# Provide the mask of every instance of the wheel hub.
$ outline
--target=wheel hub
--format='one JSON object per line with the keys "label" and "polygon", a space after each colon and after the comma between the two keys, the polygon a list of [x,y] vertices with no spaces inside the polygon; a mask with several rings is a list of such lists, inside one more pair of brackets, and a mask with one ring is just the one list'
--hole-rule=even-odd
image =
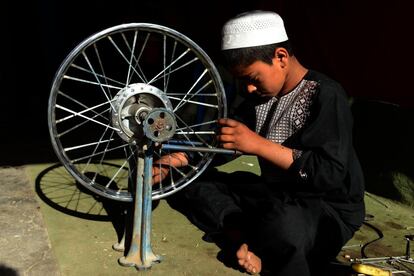
{"label": "wheel hub", "polygon": [[[130,85],[119,91],[113,99],[112,120],[112,125],[119,129],[118,134],[125,142],[132,143],[140,141],[146,136],[151,139],[158,142],[164,141],[173,136],[175,129],[175,118],[172,112],[172,106],[170,101],[164,92],[156,87],[142,83],[136,83]],[[147,118],[154,109],[157,111]],[[144,123],[149,126],[144,128]]]}

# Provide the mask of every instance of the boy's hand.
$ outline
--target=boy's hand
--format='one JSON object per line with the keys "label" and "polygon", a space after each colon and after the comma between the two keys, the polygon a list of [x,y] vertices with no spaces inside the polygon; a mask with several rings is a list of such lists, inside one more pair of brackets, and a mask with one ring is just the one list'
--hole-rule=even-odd
{"label": "boy's hand", "polygon": [[233,149],[241,151],[248,154],[256,154],[256,148],[263,138],[250,129],[244,124],[232,119],[224,118],[226,119],[219,119],[218,123],[221,127],[220,132],[218,136],[218,140],[222,142],[223,148],[228,149]]}
{"label": "boy's hand", "polygon": [[188,157],[185,153],[181,152],[175,152],[177,153],[172,153],[167,155],[161,156],[159,160],[154,161],[152,168],[152,183],[155,184],[160,182],[166,178],[170,172],[171,167],[173,167],[177,168],[187,166],[189,161],[188,162]]}
{"label": "boy's hand", "polygon": [[160,182],[166,178],[169,173],[169,166],[167,165],[162,165],[154,163],[152,169],[152,184],[155,184]]}

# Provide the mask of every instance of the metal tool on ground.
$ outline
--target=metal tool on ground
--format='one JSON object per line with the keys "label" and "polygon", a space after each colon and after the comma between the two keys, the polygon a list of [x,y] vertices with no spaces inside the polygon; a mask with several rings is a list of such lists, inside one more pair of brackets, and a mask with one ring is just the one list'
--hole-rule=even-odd
{"label": "metal tool on ground", "polygon": [[410,244],[414,239],[414,235],[405,235],[404,238],[406,241],[406,250],[405,255],[401,256],[380,257],[366,258],[359,258],[351,259],[352,267],[356,272],[361,273],[368,275],[380,276],[397,275],[414,275],[414,261],[411,257],[411,251]]}

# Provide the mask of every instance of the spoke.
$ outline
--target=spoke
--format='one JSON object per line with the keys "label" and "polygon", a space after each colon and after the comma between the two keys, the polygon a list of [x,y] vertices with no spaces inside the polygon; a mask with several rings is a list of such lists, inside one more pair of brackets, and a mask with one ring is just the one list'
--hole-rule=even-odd
{"label": "spoke", "polygon": [[154,81],[168,69],[183,57],[188,53],[191,49],[188,48],[187,50],[183,52],[180,56],[171,63],[160,72],[151,80],[147,83],[150,84]]}
{"label": "spoke", "polygon": [[[198,95],[196,96],[211,97],[217,97],[217,94],[205,93],[199,93],[197,94],[193,93],[189,93],[191,94],[187,94],[193,96],[194,94],[194,96]],[[169,96],[182,96],[186,95],[186,93],[165,93]]]}
{"label": "spoke", "polygon": [[[122,89],[122,87],[116,87],[109,85],[107,81],[109,81],[113,82],[122,86],[126,86],[125,83],[123,83],[119,81],[115,80],[104,75],[99,74],[95,74],[105,80],[106,83],[107,84],[102,86],[109,88]],[[77,69],[88,73],[93,74],[93,72],[87,69],[82,67],[75,64],[71,64],[71,66]],[[97,84],[93,82],[88,82],[88,83],[92,83]],[[81,79],[71,78],[74,79],[79,80]],[[67,77],[65,78],[70,78],[68,77]]]}
{"label": "spoke", "polygon": [[[101,157],[99,163],[100,164],[102,164],[103,161],[106,153],[107,148],[108,149],[110,142],[111,141],[107,141],[105,146],[104,153]],[[91,162],[92,161],[92,157],[90,158],[89,158],[87,162],[85,167],[84,167],[82,172],[84,173],[84,172]],[[108,130],[108,128],[106,128],[103,132],[103,133],[100,138],[99,141],[101,141],[105,135]],[[94,149],[92,153],[93,154],[95,154],[100,144],[99,142]],[[110,135],[109,140],[111,140],[113,136],[114,132],[112,131]],[[93,180],[94,182],[97,176],[97,174],[95,171],[95,174],[93,178]]]}
{"label": "spoke", "polygon": [[[58,94],[59,94],[74,102],[88,110],[92,111],[95,114],[101,117],[106,120],[108,120],[108,118],[104,116],[103,116],[99,113],[92,109],[96,108],[94,107],[91,109],[89,108],[84,104],[80,102],[66,94],[61,91],[59,91]],[[64,119],[62,119],[59,120],[55,122],[61,122],[59,121]],[[70,115],[70,117],[73,117],[73,115]]]}
{"label": "spoke", "polygon": [[[128,179],[129,183],[133,183],[134,179],[133,178],[133,174],[135,170],[136,169],[130,167],[135,167],[130,165],[132,164],[130,162],[128,165]],[[127,150],[128,148],[124,148],[125,159],[126,158],[128,158],[128,154]],[[136,147],[133,151],[130,146],[129,149],[130,151],[134,156],[135,153]],[[118,192],[122,191],[121,190],[121,187],[119,187]]]}
{"label": "spoke", "polygon": [[[65,131],[56,135],[56,137],[60,138],[61,137],[66,134],[70,132],[87,123],[89,121],[87,120],[80,123],[69,129],[68,129]],[[95,118],[102,114],[110,111],[110,107],[109,109],[105,110],[102,112],[92,117],[93,120]]]}
{"label": "spoke", "polygon": [[[85,107],[87,108],[79,112],[75,112],[78,114],[76,115],[70,115],[66,117],[62,118],[58,120],[56,120],[56,123],[59,123],[71,118],[76,117],[78,115],[85,113],[89,111],[91,111],[104,105],[108,104],[108,102],[104,102],[102,103],[89,108],[86,105]],[[105,120],[109,121],[109,119],[108,118],[103,116]],[[99,113],[95,112],[93,113],[97,114]],[[56,106],[58,106],[57,104]]]}
{"label": "spoke", "polygon": [[[184,96],[177,105],[174,109],[173,112],[176,112],[183,104],[182,102],[187,100],[186,97],[191,93],[194,88],[199,82],[208,71],[206,68],[201,75],[199,77],[194,83],[190,89],[188,90]],[[195,94],[197,94],[196,92]]]}
{"label": "spoke", "polygon": [[[200,136],[198,135],[200,134],[195,133],[196,137],[205,145],[209,147],[212,147]],[[184,120],[179,117],[181,116],[178,116],[177,114],[175,115],[177,119],[181,121],[186,127],[187,128],[191,130],[192,131],[191,127],[188,126]],[[192,142],[189,138],[186,133],[182,133],[186,139],[187,141],[191,143]],[[199,154],[202,156],[203,156],[200,152]],[[192,144],[193,147],[196,145]]]}
{"label": "spoke", "polygon": [[[142,77],[144,81],[144,83],[148,83],[147,79],[144,73],[139,64],[140,59],[148,41],[150,36],[150,33],[147,33],[146,37],[143,44],[141,48],[141,50],[137,58],[136,59],[134,55],[134,58],[135,64],[134,68],[138,68],[138,69],[142,75]],[[126,38],[124,38],[124,40],[128,46],[129,50],[130,49],[129,45],[126,40]],[[133,74],[132,73],[130,78],[132,79]],[[129,82],[131,81],[130,79]]]}
{"label": "spoke", "polygon": [[[210,145],[197,133],[189,126],[188,125],[181,117],[176,114],[175,115],[177,119],[178,117],[178,121],[179,120],[184,124],[186,128],[190,130],[190,133],[191,131],[193,135],[194,133],[200,141],[206,145],[210,147]],[[186,137],[189,142],[191,140],[187,137]],[[183,135],[186,135],[186,133],[183,133]]]}
{"label": "spoke", "polygon": [[[213,94],[207,94],[199,93],[212,83],[212,80],[210,80],[198,90],[194,93],[187,93],[184,95],[190,95],[189,99],[187,99],[186,98],[185,103],[187,102],[200,105],[216,108],[218,109],[218,105],[209,104],[201,102],[191,101],[190,98],[191,100],[194,96],[211,95],[215,95]],[[168,97],[175,100],[181,100],[180,103],[185,97],[185,96],[182,98],[178,98],[166,95]],[[182,105],[178,107],[178,105],[177,104],[176,109],[180,108],[184,103]],[[216,94],[215,96],[217,96]]]}
{"label": "spoke", "polygon": [[[205,89],[211,84],[212,84],[212,80],[210,80],[199,89],[194,93],[186,93],[184,94],[189,95],[192,96],[188,99],[194,98],[193,97],[198,95],[200,96],[205,94],[202,93],[200,93],[201,91]],[[217,96],[217,94],[215,93],[213,94],[206,94],[207,95],[212,95]]]}
{"label": "spoke", "polygon": [[171,165],[171,155],[169,155],[170,163],[170,171],[172,167],[174,169],[184,177],[186,177],[186,174],[180,170],[180,169],[175,166]]}
{"label": "spoke", "polygon": [[82,52],[82,54],[88,65],[100,87],[104,95],[108,102],[109,102],[110,102],[112,109],[115,111],[115,109],[111,102],[110,101],[110,97],[107,94],[102,83],[100,81],[98,77],[93,68],[92,64],[90,62],[88,57],[85,52]]}
{"label": "spoke", "polygon": [[[168,90],[168,86],[170,78],[171,70],[171,66],[168,70],[168,72],[165,76],[167,77],[166,86],[164,92],[166,93]],[[176,48],[177,46],[177,41],[174,41],[174,44],[171,56],[170,63],[174,60]]]}
{"label": "spoke", "polygon": [[123,87],[118,87],[116,86],[103,84],[98,81],[98,82],[91,81],[78,78],[69,76],[65,74],[63,78],[72,80],[84,83],[86,83],[98,86],[105,87],[106,87],[119,90],[123,89]]}
{"label": "spoke", "polygon": [[[105,72],[101,58],[99,52],[98,48],[96,44],[93,44],[93,45],[95,52],[96,56],[97,56],[100,68],[102,73],[104,77],[105,84],[108,85],[108,81],[106,77],[104,76],[106,75]],[[107,92],[111,99],[112,99],[112,94],[111,96],[110,89],[108,87],[104,87],[108,89]]]}
{"label": "spoke", "polygon": [[[164,179],[160,178],[160,182],[158,183],[160,188],[159,188],[162,192],[164,189],[163,184],[163,180]],[[156,157],[161,158],[161,148],[158,149],[159,152],[154,151],[154,153],[158,156]],[[160,163],[158,164],[159,168],[160,173],[162,170],[162,164]]]}
{"label": "spoke", "polygon": [[133,44],[132,49],[130,49],[129,44],[127,42],[126,38],[124,34],[122,34],[122,36],[131,53],[131,57],[130,57],[128,70],[126,82],[127,82],[127,87],[129,84],[132,65],[132,61],[134,57],[134,53],[136,44],[137,36],[138,32],[136,31],[135,30]]}
{"label": "spoke", "polygon": [[[196,57],[194,58],[193,59],[178,67],[173,70],[172,71],[170,66],[170,68],[167,69],[169,69],[168,73],[167,73],[164,75],[168,77],[169,80],[170,75],[175,72],[189,65],[195,61],[199,59]],[[150,81],[153,82],[154,82],[162,78],[162,77],[159,76]]]}
{"label": "spoke", "polygon": [[113,127],[93,119],[83,115],[83,114],[73,111],[67,108],[63,107],[59,105],[56,105],[56,107],[63,110],[71,113],[77,116],[79,116],[88,120],[96,123],[105,127],[111,128],[112,129],[116,131],[121,131],[118,129]]}
{"label": "spoke", "polygon": [[[166,37],[164,34],[163,39],[163,66],[165,69],[166,65]],[[166,91],[166,74],[164,70],[163,77],[163,84],[164,90],[162,90],[166,93],[167,89]]]}
{"label": "spoke", "polygon": [[187,127],[181,128],[176,129],[176,131],[180,131],[184,129],[187,129],[188,127],[192,128],[196,127],[201,126],[212,124],[218,123],[217,122],[217,120],[211,120],[213,121],[208,121],[203,123],[195,124]]}
{"label": "spoke", "polygon": [[113,148],[98,152],[94,154],[89,155],[78,158],[74,160],[71,160],[71,163],[75,163],[86,159],[92,157],[97,156],[103,154],[107,153],[105,152],[110,152],[118,149],[123,148],[128,146],[128,144],[124,144]]}
{"label": "spoke", "polygon": [[213,135],[217,133],[214,131],[186,131],[188,132],[182,131],[177,131],[176,134],[182,134],[191,135],[206,134]]}
{"label": "spoke", "polygon": [[[208,104],[209,103],[198,102],[190,100],[185,100],[184,102],[192,103],[198,105],[206,106],[208,107],[217,108],[218,110],[218,105]],[[181,101],[183,99],[181,98],[169,96],[167,96],[169,99]]]}
{"label": "spoke", "polygon": [[114,140],[116,139],[107,139],[109,140],[105,140],[91,143],[85,144],[80,145],[66,148],[64,148],[65,153],[66,152],[77,149],[91,146],[95,145],[99,145],[100,143],[109,142]]}
{"label": "spoke", "polygon": [[125,166],[126,165],[133,154],[131,154],[124,162],[121,166],[113,176],[110,181],[106,184],[105,188],[109,188],[110,184],[113,182],[120,172]]}
{"label": "spoke", "polygon": [[118,46],[114,41],[111,36],[108,36],[108,38],[112,44],[116,49],[118,52],[127,63],[131,69],[135,72],[142,81],[145,82],[143,78],[139,73],[132,65],[128,60],[127,58]]}

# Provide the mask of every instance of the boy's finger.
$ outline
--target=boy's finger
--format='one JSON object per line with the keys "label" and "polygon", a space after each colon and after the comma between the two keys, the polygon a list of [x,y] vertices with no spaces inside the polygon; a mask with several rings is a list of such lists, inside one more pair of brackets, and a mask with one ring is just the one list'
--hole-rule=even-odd
{"label": "boy's finger", "polygon": [[219,119],[218,122],[221,125],[226,125],[232,127],[233,127],[237,126],[238,122],[238,121],[232,119],[226,118],[221,118],[223,119]]}
{"label": "boy's finger", "polygon": [[218,135],[217,137],[219,141],[224,142],[234,142],[233,136],[231,135]]}
{"label": "boy's finger", "polygon": [[234,129],[230,127],[222,127],[220,131],[220,134],[229,135],[233,134],[234,133]]}

